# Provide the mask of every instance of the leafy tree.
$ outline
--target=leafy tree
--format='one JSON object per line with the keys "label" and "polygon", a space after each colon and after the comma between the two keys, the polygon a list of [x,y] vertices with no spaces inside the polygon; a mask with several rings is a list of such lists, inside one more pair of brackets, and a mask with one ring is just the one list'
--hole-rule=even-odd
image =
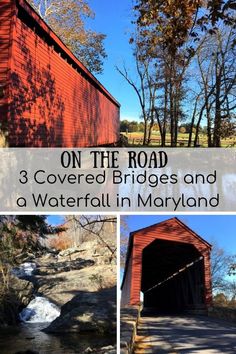
{"label": "leafy tree", "polygon": [[140,122],[138,126],[139,133],[140,132],[144,132],[145,126],[143,122]]}
{"label": "leafy tree", "polygon": [[185,134],[186,132],[186,128],[183,126],[182,125],[179,129],[180,133]]}
{"label": "leafy tree", "polygon": [[123,132],[129,131],[129,126],[130,122],[127,120],[122,120],[120,123],[120,131]]}
{"label": "leafy tree", "polygon": [[[135,7],[137,14],[136,22],[141,30],[142,35],[149,47],[150,52],[155,51],[155,47],[157,43],[163,45],[173,55],[177,52],[178,48],[182,47],[190,37],[194,38],[195,42],[201,39],[202,33],[208,33],[213,34],[221,23],[236,29],[235,16],[235,12],[236,8],[234,0],[184,0],[167,1],[163,0],[137,0]],[[192,51],[192,45],[189,50]]]}
{"label": "leafy tree", "polygon": [[47,223],[46,216],[34,215],[19,215],[15,216],[0,216],[0,305],[3,298],[9,291],[9,284],[12,267],[18,265],[23,258],[29,254],[38,255],[45,251],[45,249],[40,242],[41,238],[46,236],[46,235],[55,233],[63,229],[59,227],[53,227]]}
{"label": "leafy tree", "polygon": [[141,60],[151,61],[155,71],[151,74],[152,80],[151,85],[156,88],[154,93],[155,101],[155,111],[156,119],[158,123],[163,147],[165,145],[166,129],[169,124],[171,137],[171,146],[177,146],[178,126],[180,121],[184,116],[182,107],[182,103],[185,93],[185,73],[194,54],[194,50],[190,45],[186,46],[188,40],[195,24],[195,13],[198,5],[198,1],[186,1],[182,0],[176,1],[165,1],[161,0],[155,1],[151,1],[138,0],[135,7],[137,16],[136,21],[136,29],[138,34],[135,38],[131,38],[131,42],[136,42],[136,45],[143,54]]}
{"label": "leafy tree", "polygon": [[215,307],[216,306],[224,307],[227,306],[228,302],[228,300],[225,294],[223,293],[219,293],[215,295],[213,299]]}
{"label": "leafy tree", "polygon": [[129,123],[129,132],[137,132],[139,130],[139,126],[138,122],[134,121],[133,121]]}
{"label": "leafy tree", "polygon": [[[120,125],[120,131],[123,132],[144,132],[145,128],[144,122],[131,121],[125,120],[121,120]],[[153,127],[154,128],[157,130],[158,130],[158,128],[157,124],[154,124]]]}
{"label": "leafy tree", "polygon": [[234,293],[235,295],[233,296],[232,297],[228,303],[228,307],[236,309],[234,308],[236,308],[236,293],[235,288],[236,290],[236,285],[235,283],[233,284],[234,288]]}
{"label": "leafy tree", "polygon": [[[136,14],[135,22],[137,35],[131,39],[131,43],[135,43],[142,53],[142,60],[151,60],[157,73],[151,73],[157,88],[157,99],[155,104],[156,118],[158,122],[163,145],[165,146],[165,139],[166,127],[170,126],[171,146],[176,146],[179,129],[179,124],[184,115],[183,107],[193,102],[192,114],[189,135],[189,147],[192,143],[193,128],[197,129],[193,142],[197,146],[202,118],[206,119],[207,123],[208,146],[220,146],[220,140],[233,125],[225,123],[235,120],[235,108],[234,101],[235,89],[234,85],[235,79],[234,61],[236,40],[235,33],[236,24],[235,17],[235,1],[231,0],[226,1],[210,0],[206,1],[200,0],[178,0],[174,1],[156,0],[137,0],[134,7]],[[196,73],[196,58],[205,46],[206,61],[204,63],[201,57],[198,61],[200,72]],[[193,92],[198,84],[200,88],[198,92]],[[230,32],[230,37],[226,35],[226,31]],[[197,78],[193,78],[193,69]],[[189,80],[191,86],[186,86]],[[223,27],[225,34],[221,34]]]}
{"label": "leafy tree", "polygon": [[181,0],[171,1],[159,0],[155,1],[149,0],[139,0],[136,4],[135,9],[137,13],[137,24],[140,31],[140,36],[141,40],[139,44],[142,46],[146,45],[150,54],[154,56],[156,55],[156,49],[157,45],[161,45],[166,51],[169,54],[173,57],[175,56],[179,48],[183,46],[188,38],[189,32],[192,28],[194,24],[195,14],[199,5],[199,0]]}
{"label": "leafy tree", "polygon": [[103,61],[106,56],[104,44],[105,35],[91,30],[92,29],[86,29],[84,20],[94,18],[95,15],[89,6],[86,0],[64,0],[60,1],[52,0],[28,0],[29,2],[46,22],[60,38],[70,49],[80,61],[94,73],[101,73],[102,71]]}
{"label": "leafy tree", "polygon": [[[45,237],[50,234],[54,234],[57,232],[62,230],[64,228],[58,227],[53,227],[47,223],[46,216],[42,215],[17,215],[13,216],[1,218],[0,223],[1,236],[0,237],[0,245],[1,249],[0,254],[0,259],[3,259],[3,262],[12,264],[16,262],[18,257],[22,255],[24,252],[27,253],[34,252],[32,253],[42,252],[44,249],[41,243],[41,239]],[[8,253],[7,257],[9,261],[5,262],[5,254]]]}

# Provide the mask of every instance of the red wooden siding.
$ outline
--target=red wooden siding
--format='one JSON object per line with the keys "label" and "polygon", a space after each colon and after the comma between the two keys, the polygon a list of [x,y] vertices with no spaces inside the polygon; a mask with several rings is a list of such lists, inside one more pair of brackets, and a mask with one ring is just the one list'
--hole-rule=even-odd
{"label": "red wooden siding", "polygon": [[132,252],[131,255],[128,261],[126,277],[126,280],[123,287],[122,292],[121,304],[122,306],[127,304],[128,302],[129,304],[130,298],[131,283],[132,279],[132,261],[133,257],[132,256]]}
{"label": "red wooden siding", "polygon": [[119,104],[95,78],[73,55],[24,0],[18,0],[16,4],[17,14],[14,24],[12,51],[12,56],[10,64],[10,80],[9,95],[10,103],[8,107],[8,141],[10,146],[23,146],[76,147],[94,146],[111,144],[119,140]]}
{"label": "red wooden siding", "polygon": [[12,28],[12,22],[14,15],[14,7],[11,0],[4,0],[0,2],[0,117],[1,131],[5,131],[7,129],[6,125],[7,115],[8,91],[9,68],[9,64],[11,53]]}
{"label": "red wooden siding", "polygon": [[[204,263],[204,277],[205,299],[205,305],[210,306],[212,299],[210,263],[210,256],[211,246],[204,240],[191,230],[179,220],[176,217],[152,226],[136,231],[131,234],[132,242],[130,242],[131,247],[128,251],[128,257],[122,287],[122,304],[138,305],[140,302],[141,280],[142,274],[142,256],[144,248],[151,244],[155,240],[164,240],[192,244],[203,257]],[[131,281],[129,274],[131,271]]]}

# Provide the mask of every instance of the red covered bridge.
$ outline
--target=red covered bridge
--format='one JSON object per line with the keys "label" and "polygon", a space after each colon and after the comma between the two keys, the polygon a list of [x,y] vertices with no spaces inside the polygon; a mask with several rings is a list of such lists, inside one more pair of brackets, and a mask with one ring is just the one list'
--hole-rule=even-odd
{"label": "red covered bridge", "polygon": [[131,233],[130,236],[126,263],[122,287],[122,306],[129,305],[140,305],[140,293],[143,293],[144,308],[151,308],[161,312],[170,312],[174,313],[185,312],[196,312],[205,311],[211,304],[212,300],[210,259],[211,245],[193,231],[177,218],[172,218],[168,220],[142,229]]}
{"label": "red covered bridge", "polygon": [[0,108],[1,130],[1,145],[17,146],[72,147],[96,146],[113,144],[119,140],[119,104],[98,81],[68,49],[31,7],[25,0],[1,0],[0,5]]}

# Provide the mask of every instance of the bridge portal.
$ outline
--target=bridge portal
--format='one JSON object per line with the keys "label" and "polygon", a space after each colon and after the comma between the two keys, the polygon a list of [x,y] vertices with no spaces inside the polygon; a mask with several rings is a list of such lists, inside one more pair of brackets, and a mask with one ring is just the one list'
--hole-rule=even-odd
{"label": "bridge portal", "polygon": [[203,239],[177,218],[172,218],[168,220],[131,233],[130,236],[129,244],[122,288],[122,305],[140,305],[140,292],[143,292],[143,304],[145,309],[154,309],[161,313],[199,312],[206,310],[211,305],[212,297],[211,284],[210,257],[211,245]]}

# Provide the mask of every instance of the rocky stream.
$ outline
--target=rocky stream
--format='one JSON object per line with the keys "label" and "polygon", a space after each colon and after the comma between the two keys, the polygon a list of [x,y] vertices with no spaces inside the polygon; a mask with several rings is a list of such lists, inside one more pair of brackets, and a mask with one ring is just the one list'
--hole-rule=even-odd
{"label": "rocky stream", "polygon": [[103,353],[116,354],[115,344],[116,340],[116,271],[115,260],[111,259],[109,252],[98,244],[90,241],[85,243],[78,247],[57,253],[49,252],[38,258],[30,257],[13,270],[10,281],[18,298],[6,308],[0,315],[0,354],[64,354]]}

